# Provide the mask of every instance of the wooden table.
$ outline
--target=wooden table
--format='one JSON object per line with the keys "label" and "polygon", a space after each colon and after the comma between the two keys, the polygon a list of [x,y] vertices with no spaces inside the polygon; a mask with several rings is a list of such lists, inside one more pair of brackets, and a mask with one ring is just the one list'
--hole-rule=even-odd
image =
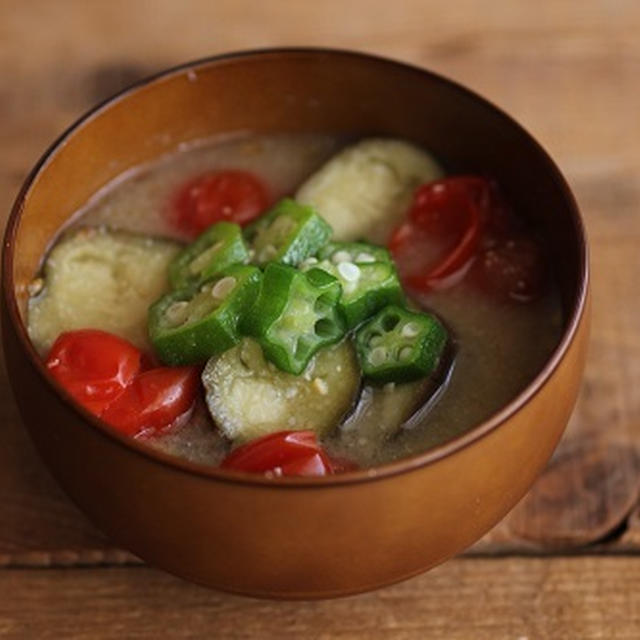
{"label": "wooden table", "polygon": [[0,632],[1,638],[380,638],[640,638],[640,531],[638,441],[640,430],[640,344],[636,290],[640,264],[640,41],[640,5],[631,0],[449,2],[401,0],[299,2],[281,0],[259,3],[246,0],[177,2],[3,0],[0,7],[0,209],[5,215],[27,171],[51,140],[90,105],[135,79],[178,62],[228,50],[289,44],[327,45],[370,51],[423,65],[465,83],[509,111],[545,145],[568,176],[585,215],[592,247],[594,318],[591,350],[582,396],[567,433],[546,472],[512,514],[464,556],[413,580],[366,595],[319,603],[271,603],[206,591],[149,568],[105,540],[63,496],[37,459],[20,424],[4,372],[0,387]]}

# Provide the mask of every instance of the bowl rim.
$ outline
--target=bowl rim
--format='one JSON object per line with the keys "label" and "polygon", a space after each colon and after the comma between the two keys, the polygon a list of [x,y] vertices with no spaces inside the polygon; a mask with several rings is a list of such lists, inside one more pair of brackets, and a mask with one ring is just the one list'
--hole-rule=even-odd
{"label": "bowl rim", "polygon": [[[526,129],[500,108],[474,91],[442,75],[409,63],[378,55],[346,49],[322,47],[276,47],[243,50],[209,56],[177,65],[141,79],[93,106],[70,125],[50,144],[26,177],[16,197],[6,224],[2,252],[2,285],[5,308],[20,345],[31,365],[48,386],[77,414],[92,425],[98,433],[110,441],[172,470],[217,481],[275,489],[328,488],[380,480],[421,469],[457,453],[493,432],[526,405],[545,385],[566,355],[576,335],[586,308],[589,277],[588,249],[584,224],[575,199],[563,175],[548,153]],[[196,72],[201,68],[283,56],[349,58],[429,78],[481,104],[492,111],[504,122],[521,133],[546,163],[551,178],[561,192],[572,220],[578,244],[579,278],[577,295],[568,315],[568,321],[558,344],[534,378],[506,405],[469,430],[423,452],[367,469],[320,477],[289,477],[269,478],[262,475],[228,470],[193,462],[153,448],[140,441],[120,433],[76,403],[66,391],[48,374],[44,363],[33,347],[19,313],[13,276],[15,238],[27,195],[39,175],[59,152],[63,151],[67,140],[109,108],[125,100],[137,91],[180,75]]]}

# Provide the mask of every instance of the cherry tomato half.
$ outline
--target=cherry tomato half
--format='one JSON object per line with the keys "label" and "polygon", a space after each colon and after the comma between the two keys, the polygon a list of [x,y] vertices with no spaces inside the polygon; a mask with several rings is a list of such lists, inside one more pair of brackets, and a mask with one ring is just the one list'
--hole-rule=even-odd
{"label": "cherry tomato half", "polygon": [[475,278],[485,290],[500,297],[520,302],[528,302],[538,297],[544,289],[547,279],[546,261],[541,247],[533,238],[525,236],[513,236],[498,240],[492,247],[481,253],[473,269]]}
{"label": "cherry tomato half", "polygon": [[222,221],[234,222],[241,225],[245,225],[255,219],[268,207],[270,200],[267,188],[259,178],[249,172],[237,170],[224,170],[203,174],[189,181],[180,188],[174,200],[173,212],[177,229],[193,238],[214,223]]}
{"label": "cherry tomato half", "polygon": [[105,409],[101,416],[103,420],[123,433],[133,436],[144,434],[148,434],[168,428],[191,410],[195,402],[199,386],[198,368],[193,367],[161,367],[139,374],[118,398]]}
{"label": "cherry tomato half", "polygon": [[62,333],[53,344],[45,363],[52,376],[66,389],[77,402],[90,411],[98,415],[112,402],[120,396],[138,373],[141,367],[142,353],[133,345],[124,339],[100,330],[87,329]]}
{"label": "cherry tomato half", "polygon": [[222,468],[258,473],[269,473],[274,475],[293,476],[319,476],[331,474],[335,471],[329,458],[317,441],[315,433],[306,429],[300,431],[282,431],[259,438],[237,448],[228,455],[221,465]]}
{"label": "cherry tomato half", "polygon": [[483,230],[489,217],[491,186],[490,182],[481,177],[469,176],[456,176],[421,185],[416,192],[406,220],[393,234],[389,243],[389,248],[395,258],[404,283],[410,288],[421,292],[453,286],[464,275],[479,246]]}

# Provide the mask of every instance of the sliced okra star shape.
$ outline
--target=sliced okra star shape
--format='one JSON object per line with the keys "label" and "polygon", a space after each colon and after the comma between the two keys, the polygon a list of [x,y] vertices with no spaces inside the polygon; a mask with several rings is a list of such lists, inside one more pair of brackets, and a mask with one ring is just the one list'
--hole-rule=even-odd
{"label": "sliced okra star shape", "polygon": [[403,304],[405,297],[395,267],[386,249],[364,243],[332,243],[320,251],[317,258],[307,258],[301,265],[301,269],[319,268],[331,274],[340,281],[342,288],[342,296],[338,304],[345,318],[348,329],[352,329],[382,308],[390,304]]}
{"label": "sliced okra star shape", "polygon": [[356,347],[364,377],[376,382],[405,382],[428,376],[437,368],[447,343],[448,337],[447,331],[436,317],[430,314],[416,313],[392,305],[384,308],[360,328],[356,334]]}
{"label": "sliced okra star shape", "polygon": [[257,296],[262,276],[258,268],[248,265],[233,265],[205,281],[172,292],[162,297],[150,307],[148,325],[150,338],[156,352],[163,363],[170,365],[182,365],[199,363],[234,346],[239,341],[238,326],[241,319]]}
{"label": "sliced okra star shape", "polygon": [[176,289],[201,282],[215,275],[233,264],[240,264],[249,262],[249,253],[243,239],[241,227],[237,224],[226,222],[220,222],[213,225],[199,235],[197,239],[178,254],[169,266],[169,276],[171,284]]}
{"label": "sliced okra star shape", "polygon": [[273,208],[262,216],[254,223],[245,228],[244,233],[253,253],[252,261],[259,266],[274,262],[296,266],[306,258],[316,253],[330,238],[332,231],[330,226],[310,206],[302,205],[289,198],[285,198],[277,203]]}
{"label": "sliced okra star shape", "polygon": [[257,338],[266,357],[282,370],[297,375],[304,371],[312,357],[321,347],[335,343],[345,334],[344,322],[337,308],[341,290],[338,280],[324,271],[316,269],[304,273],[292,267],[276,263],[269,263],[266,268],[257,300],[245,317],[241,328],[248,334]]}

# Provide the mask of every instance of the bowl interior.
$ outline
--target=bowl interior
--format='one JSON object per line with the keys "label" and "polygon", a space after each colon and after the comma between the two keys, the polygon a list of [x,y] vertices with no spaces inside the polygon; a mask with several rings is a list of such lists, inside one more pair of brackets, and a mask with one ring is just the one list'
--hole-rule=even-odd
{"label": "bowl interior", "polygon": [[356,136],[373,134],[407,138],[425,146],[455,172],[483,173],[497,178],[518,213],[531,219],[541,230],[551,253],[563,300],[566,335],[582,305],[586,276],[584,236],[574,200],[556,167],[539,145],[516,123],[485,100],[447,80],[420,69],[364,55],[324,50],[286,50],[233,55],[187,65],[140,84],[94,110],[62,136],[36,167],[18,199],[8,227],[5,250],[5,288],[18,317],[19,333],[31,358],[37,360],[24,331],[28,284],[37,272],[45,250],[70,216],[103,186],[128,169],[176,149],[180,143],[242,131],[271,132],[321,131]]}

